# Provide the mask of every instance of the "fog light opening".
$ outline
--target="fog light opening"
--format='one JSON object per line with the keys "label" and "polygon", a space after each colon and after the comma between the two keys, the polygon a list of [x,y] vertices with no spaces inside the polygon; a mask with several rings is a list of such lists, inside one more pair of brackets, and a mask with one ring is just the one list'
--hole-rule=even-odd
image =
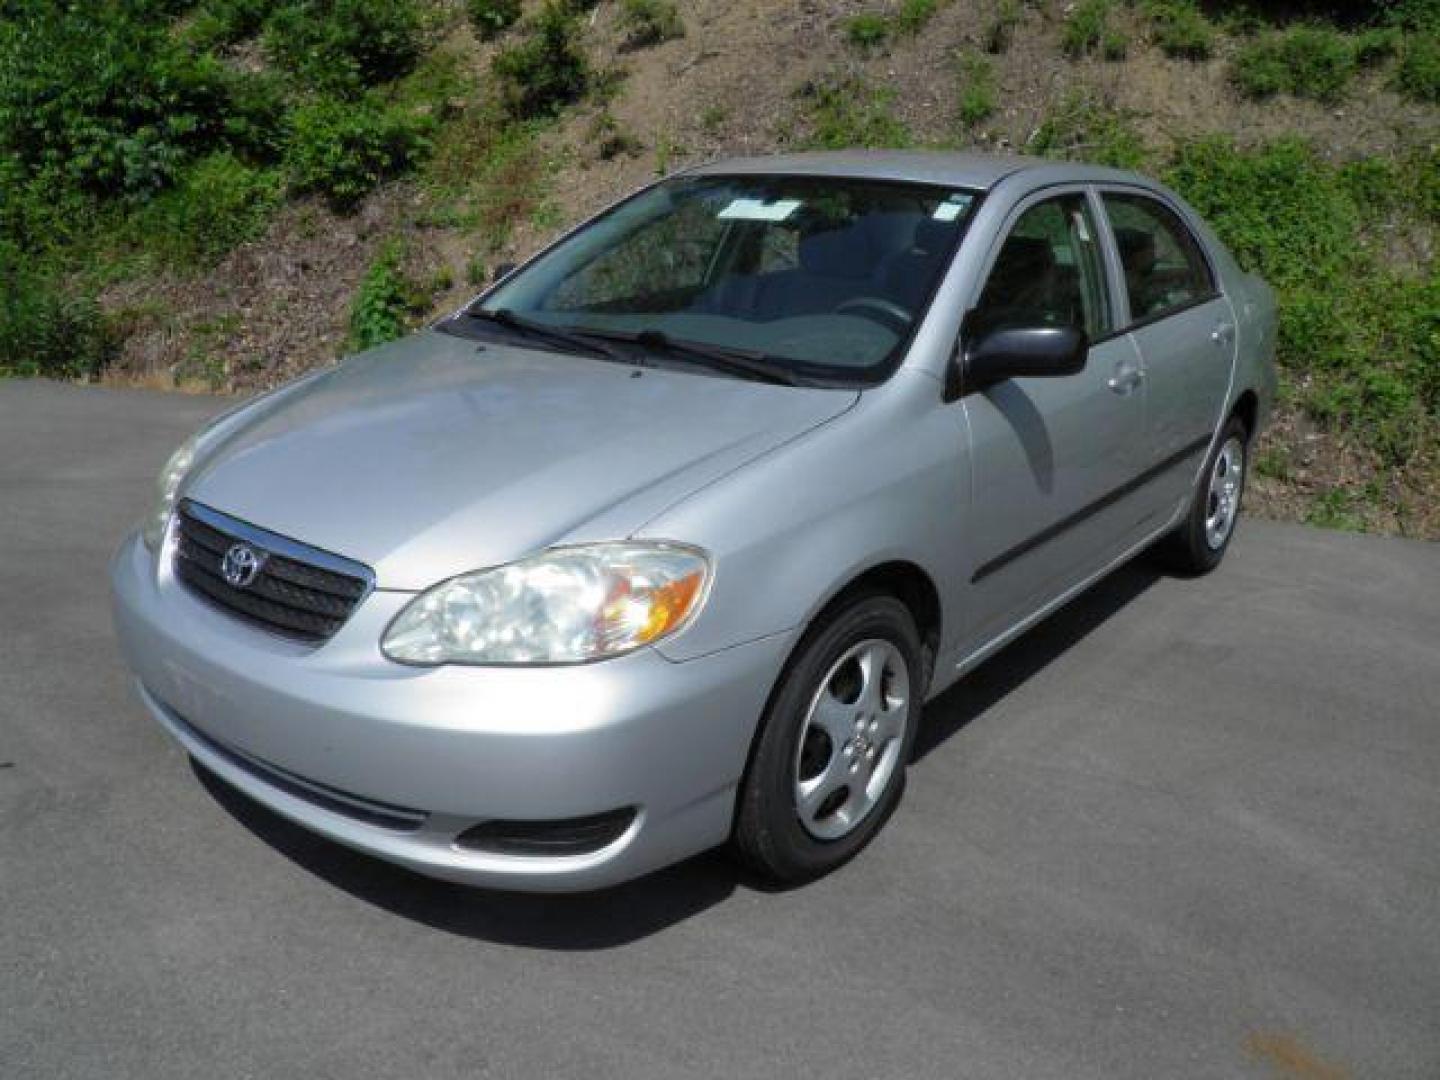
{"label": "fog light opening", "polygon": [[454,843],[460,850],[529,857],[559,857],[589,854],[601,850],[621,837],[636,817],[635,807],[625,807],[603,813],[567,819],[543,820],[513,820],[495,819],[475,825],[458,835]]}

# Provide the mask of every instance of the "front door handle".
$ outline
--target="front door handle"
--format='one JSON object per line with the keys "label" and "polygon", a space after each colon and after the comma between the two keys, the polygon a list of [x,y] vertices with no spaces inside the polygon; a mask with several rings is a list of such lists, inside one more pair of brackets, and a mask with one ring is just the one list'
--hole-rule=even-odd
{"label": "front door handle", "polygon": [[1216,326],[1212,331],[1211,337],[1213,342],[1218,345],[1222,345],[1227,344],[1233,340],[1235,331],[1234,324],[1227,322],[1220,322]]}
{"label": "front door handle", "polygon": [[1144,377],[1143,371],[1138,368],[1128,368],[1118,372],[1107,381],[1107,385],[1110,390],[1122,396],[1128,395],[1140,384]]}

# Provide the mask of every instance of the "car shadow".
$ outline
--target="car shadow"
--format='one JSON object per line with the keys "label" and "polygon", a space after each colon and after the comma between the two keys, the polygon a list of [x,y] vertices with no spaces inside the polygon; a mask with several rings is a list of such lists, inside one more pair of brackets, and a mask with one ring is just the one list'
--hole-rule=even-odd
{"label": "car shadow", "polygon": [[577,894],[523,894],[471,887],[432,879],[350,849],[297,826],[226,783],[192,758],[190,767],[213,798],[254,835],[298,865],[342,891],[399,916],[453,934],[497,943],[549,950],[580,951],[609,949],[649,936],[721,902],[746,880],[741,870],[718,852],[706,853],[632,882],[593,892]]}
{"label": "car shadow", "polygon": [[1084,638],[1153,585],[1164,574],[1143,556],[1116,570],[985,661],[927,705],[924,723],[918,733],[912,761],[926,756]]}
{"label": "car shadow", "polygon": [[[595,892],[571,895],[505,893],[434,880],[349,849],[295,825],[224,782],[192,759],[191,768],[210,795],[251,833],[301,867],[344,892],[395,914],[451,934],[504,944],[548,950],[579,951],[609,949],[647,937],[724,901],[735,891],[769,892],[784,891],[752,876],[719,852],[709,852],[630,883]],[[929,705],[913,751],[916,760],[932,752],[1151,586],[1161,575],[1142,559],[1117,571],[989,659]]]}

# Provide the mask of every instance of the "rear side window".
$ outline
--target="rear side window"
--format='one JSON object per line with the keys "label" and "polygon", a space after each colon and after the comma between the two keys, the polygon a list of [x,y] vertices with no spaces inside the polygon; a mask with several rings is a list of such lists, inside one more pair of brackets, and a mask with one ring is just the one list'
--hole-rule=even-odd
{"label": "rear side window", "polygon": [[1216,291],[1209,266],[1197,240],[1174,212],[1155,200],[1140,195],[1105,193],[1102,197],[1115,237],[1123,269],[1132,321],[1152,319],[1214,295]]}

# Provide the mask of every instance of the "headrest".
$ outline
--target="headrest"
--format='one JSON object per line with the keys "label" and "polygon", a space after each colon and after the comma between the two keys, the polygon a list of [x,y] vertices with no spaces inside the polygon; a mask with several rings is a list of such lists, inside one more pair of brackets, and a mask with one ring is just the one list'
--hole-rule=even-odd
{"label": "headrest", "polygon": [[948,222],[926,217],[917,224],[913,244],[915,249],[928,255],[940,255],[946,253],[954,242],[957,227],[954,222]]}
{"label": "headrest", "polygon": [[859,226],[850,226],[811,233],[801,237],[798,247],[799,263],[804,270],[812,275],[836,278],[862,279],[870,276],[874,269],[876,260],[869,238]]}
{"label": "headrest", "polygon": [[1115,236],[1122,263],[1128,268],[1136,266],[1145,266],[1154,261],[1156,256],[1154,235],[1144,230],[1131,228],[1115,228]]}
{"label": "headrest", "polygon": [[1053,264],[1054,260],[1050,242],[1041,238],[1012,236],[1004,244],[997,266],[1003,267],[1008,273],[1033,273],[1042,274],[1048,271]]}

